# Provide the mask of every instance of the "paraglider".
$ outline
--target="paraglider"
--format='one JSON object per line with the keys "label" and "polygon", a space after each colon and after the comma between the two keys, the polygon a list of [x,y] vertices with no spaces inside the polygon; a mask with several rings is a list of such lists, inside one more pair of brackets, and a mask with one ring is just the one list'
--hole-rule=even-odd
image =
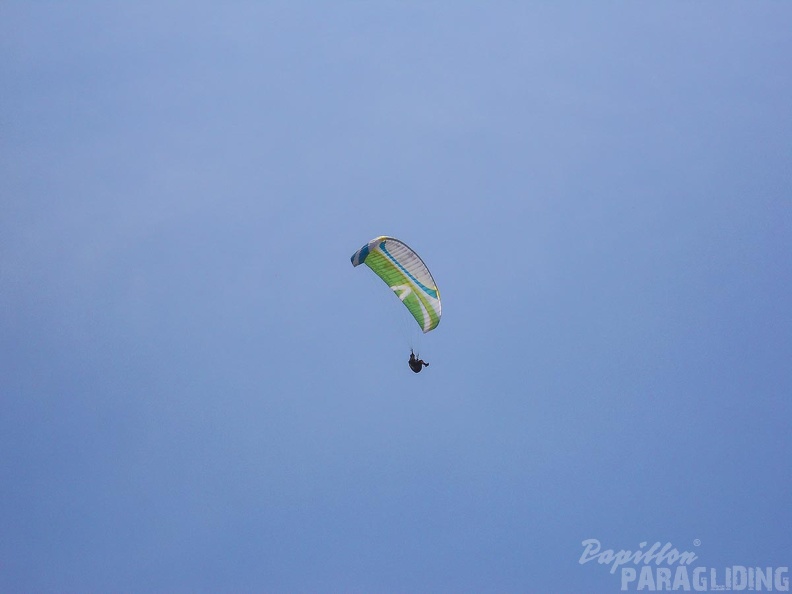
{"label": "paraglider", "polygon": [[413,351],[411,349],[411,354],[409,359],[408,364],[410,368],[413,372],[418,373],[422,370],[422,366],[428,367],[429,363],[426,362],[421,359],[416,357]]}
{"label": "paraglider", "polygon": [[[352,255],[351,262],[356,267],[364,263],[381,278],[399,298],[425,334],[438,327],[441,316],[441,303],[439,290],[428,268],[418,254],[400,240],[386,236],[380,236],[369,242]],[[417,373],[428,363],[416,358],[412,352],[409,362],[410,368]]]}

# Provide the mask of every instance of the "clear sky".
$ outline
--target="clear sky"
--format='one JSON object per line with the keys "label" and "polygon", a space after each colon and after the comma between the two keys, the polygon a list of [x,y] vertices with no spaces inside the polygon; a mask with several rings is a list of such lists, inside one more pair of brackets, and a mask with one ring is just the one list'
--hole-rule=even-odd
{"label": "clear sky", "polygon": [[[61,2],[0,3],[0,592],[404,592],[538,593],[617,592],[620,577],[596,562],[579,563],[586,538],[618,551],[656,542],[695,552],[702,567],[792,566],[792,266],[792,4],[785,2]],[[349,257],[372,237],[396,235],[421,253],[441,288],[442,324],[420,341],[420,354],[432,365],[417,376],[409,370],[399,302],[368,268],[352,268]]]}

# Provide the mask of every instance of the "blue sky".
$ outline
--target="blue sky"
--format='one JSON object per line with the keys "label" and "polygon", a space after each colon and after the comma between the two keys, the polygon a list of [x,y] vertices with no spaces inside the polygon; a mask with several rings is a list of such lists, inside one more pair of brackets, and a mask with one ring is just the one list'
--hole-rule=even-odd
{"label": "blue sky", "polygon": [[[595,538],[614,551],[668,541],[709,567],[792,565],[789,461],[792,456],[792,274],[792,5],[783,2],[527,3],[418,2],[54,3],[4,2],[0,15],[0,591],[12,592],[617,592],[620,580],[597,562],[581,564],[582,540]],[[419,344],[430,369],[411,374],[396,300],[370,271],[350,266],[350,254],[379,234],[397,235],[423,255],[443,293],[443,322]]]}

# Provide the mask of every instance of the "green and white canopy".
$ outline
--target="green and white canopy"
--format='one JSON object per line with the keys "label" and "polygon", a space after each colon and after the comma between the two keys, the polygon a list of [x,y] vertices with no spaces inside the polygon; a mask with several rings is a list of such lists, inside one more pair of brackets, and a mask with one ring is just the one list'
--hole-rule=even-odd
{"label": "green and white canopy", "polygon": [[389,286],[405,305],[425,333],[434,329],[439,323],[441,315],[441,304],[439,291],[431,274],[422,260],[414,251],[401,241],[391,237],[381,236],[372,240],[355,253],[351,258],[354,267],[364,263],[370,268]]}

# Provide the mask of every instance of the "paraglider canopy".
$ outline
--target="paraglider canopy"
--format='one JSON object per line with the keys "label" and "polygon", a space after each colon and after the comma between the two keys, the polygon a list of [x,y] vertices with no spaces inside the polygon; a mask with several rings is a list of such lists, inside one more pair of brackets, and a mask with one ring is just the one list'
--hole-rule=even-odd
{"label": "paraglider canopy", "polygon": [[389,286],[405,305],[424,333],[431,331],[439,324],[441,313],[441,304],[439,291],[429,270],[417,253],[399,240],[388,236],[380,236],[367,243],[350,258],[354,267],[364,263],[372,270]]}

